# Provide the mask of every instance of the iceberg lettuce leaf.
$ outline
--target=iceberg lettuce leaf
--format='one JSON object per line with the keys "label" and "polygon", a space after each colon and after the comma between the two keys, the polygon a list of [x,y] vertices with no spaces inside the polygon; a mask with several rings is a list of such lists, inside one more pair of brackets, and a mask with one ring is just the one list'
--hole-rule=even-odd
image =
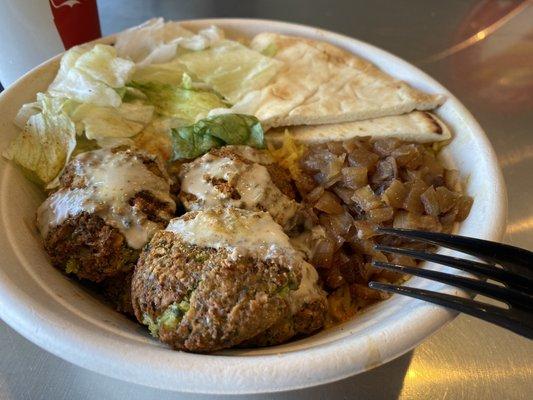
{"label": "iceberg lettuce leaf", "polygon": [[148,102],[154,106],[156,111],[159,115],[181,119],[184,124],[189,124],[206,115],[211,109],[228,107],[220,96],[213,92],[191,88],[185,88],[181,86],[154,82],[143,83],[133,82],[129,86],[140,90],[146,95]]}
{"label": "iceberg lettuce leaf", "polygon": [[196,34],[182,27],[181,23],[173,21],[164,22],[163,18],[154,18],[138,26],[129,29],[117,35],[115,46],[120,57],[132,59],[139,67],[157,63],[166,63],[175,58],[177,54],[193,50],[195,51],[204,49],[216,42],[223,39],[224,35],[222,31],[218,28],[213,26],[200,31]]}
{"label": "iceberg lettuce leaf", "polygon": [[57,100],[41,94],[38,103],[41,112],[30,115],[23,130],[11,143],[3,155],[7,158],[14,161],[26,170],[31,172],[41,183],[46,184],[54,180],[63,169],[70,157],[76,145],[76,136],[75,125],[58,104]]}
{"label": "iceberg lettuce leaf", "polygon": [[258,148],[264,148],[264,139],[263,130],[258,119],[253,116],[240,114],[224,114],[200,120],[194,124],[188,126],[172,129],[173,141],[173,153],[172,160],[187,159],[198,157],[213,148],[219,147],[223,145],[247,145]]}
{"label": "iceberg lettuce leaf", "polygon": [[176,56],[177,45],[169,42],[178,37],[187,37],[195,35],[176,22],[171,22],[165,23],[163,18],[153,18],[138,26],[133,27],[118,34],[115,44],[119,57],[128,58],[141,65],[147,65],[151,63],[162,63],[167,62]]}
{"label": "iceberg lettuce leaf", "polygon": [[89,51],[83,54],[77,59],[74,67],[85,72],[95,80],[100,81],[113,88],[120,88],[124,86],[136,67],[132,61],[117,57],[115,48],[109,45],[97,44]]}
{"label": "iceberg lettuce leaf", "polygon": [[56,77],[48,89],[49,94],[55,97],[65,97],[81,103],[89,103],[101,106],[119,107],[121,103],[121,94],[116,90],[124,86],[134,72],[135,64],[131,61],[116,57],[116,50],[111,46],[98,44],[93,47],[81,46],[72,48],[62,57],[59,71]]}
{"label": "iceberg lettuce leaf", "polygon": [[174,60],[167,63],[153,64],[137,68],[131,79],[132,81],[140,83],[147,83],[151,82],[160,83],[164,83],[174,85],[180,85],[182,82],[182,76],[186,71],[186,67],[178,60]]}
{"label": "iceberg lettuce leaf", "polygon": [[99,143],[108,143],[108,138],[129,138],[139,133],[152,119],[154,110],[153,106],[137,102],[133,103],[122,103],[118,108],[97,106],[86,103],[82,104],[73,111],[71,116],[73,121],[82,125],[86,137],[90,140],[95,140]]}
{"label": "iceberg lettuce leaf", "polygon": [[215,43],[210,47],[201,51],[191,52],[180,55],[178,59],[193,74],[210,85],[213,89],[225,97],[230,103],[234,104],[248,92],[263,88],[274,76],[282,66],[281,62],[266,56],[245,46],[238,42],[229,40],[224,40]]}

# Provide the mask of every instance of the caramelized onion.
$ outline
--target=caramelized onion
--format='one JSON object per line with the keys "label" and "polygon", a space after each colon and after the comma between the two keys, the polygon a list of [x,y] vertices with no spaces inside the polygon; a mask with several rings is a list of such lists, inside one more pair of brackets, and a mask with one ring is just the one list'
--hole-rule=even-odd
{"label": "caramelized onion", "polygon": [[460,191],[461,187],[460,182],[459,171],[455,170],[445,170],[444,173],[444,182],[446,186],[449,190],[456,191]]}
{"label": "caramelized onion", "polygon": [[437,200],[439,206],[440,212],[447,212],[452,209],[455,205],[457,201],[460,196],[460,194],[451,191],[445,187],[441,186],[436,189]]}
{"label": "caramelized onion", "polygon": [[350,205],[354,203],[352,199],[353,194],[353,190],[339,185],[334,185],[332,188],[334,193],[347,205]]}
{"label": "caramelized onion", "polygon": [[394,215],[394,211],[392,207],[388,206],[383,206],[385,207],[375,208],[369,211],[366,216],[367,216],[367,220],[377,224],[387,221],[391,220],[392,219]]}
{"label": "caramelized onion", "polygon": [[340,199],[334,194],[332,192],[326,191],[319,197],[314,206],[315,208],[328,214],[340,214],[344,212]]}
{"label": "caramelized onion", "polygon": [[324,191],[324,187],[322,186],[316,186],[316,187],[312,189],[309,193],[307,193],[305,197],[307,202],[312,203],[314,203],[323,195]]}
{"label": "caramelized onion", "polygon": [[354,225],[356,229],[355,234],[357,239],[369,239],[377,235],[376,230],[376,224],[366,220],[355,220]]}
{"label": "caramelized onion", "polygon": [[392,181],[392,182],[382,195],[382,197],[386,204],[394,208],[402,208],[406,197],[408,192],[408,190],[403,183],[396,179]]}
{"label": "caramelized onion", "polygon": [[[418,160],[421,164],[420,152],[416,144],[403,144],[394,150],[390,155],[395,158],[398,166],[403,167],[409,163],[413,163],[413,161]],[[412,165],[412,168],[416,168],[419,165]]]}
{"label": "caramelized onion", "polygon": [[395,149],[401,145],[401,141],[395,138],[385,138],[381,139],[376,139],[373,143],[373,150],[378,156],[382,157],[386,157],[392,154]]}
{"label": "caramelized onion", "polygon": [[326,165],[317,173],[314,176],[315,181],[320,184],[324,185],[325,187],[329,187],[341,179],[341,171],[344,164],[345,155],[335,156],[331,158],[330,162]]}
{"label": "caramelized onion", "polygon": [[319,268],[324,268],[326,269],[331,267],[335,250],[335,245],[329,238],[324,238],[319,240],[315,246],[312,260],[312,264]]}
{"label": "caramelized onion", "polygon": [[359,138],[343,142],[323,144],[310,147],[300,161],[302,175],[296,183],[301,196],[307,204],[308,215],[304,218],[311,224],[315,222],[322,226],[327,237],[317,239],[311,260],[330,294],[328,299],[332,319],[340,321],[352,315],[361,307],[387,296],[367,288],[369,279],[385,282],[396,282],[405,278],[400,274],[377,269],[371,266],[372,260],[387,261],[409,266],[418,265],[416,260],[405,256],[386,254],[375,250],[376,243],[399,247],[405,246],[426,251],[432,249],[431,245],[409,242],[400,238],[377,233],[376,228],[381,226],[434,231],[452,232],[455,224],[467,217],[473,202],[472,198],[461,193],[461,184],[458,171],[444,169],[430,145],[402,142],[395,139],[383,139]]}
{"label": "caramelized onion", "polygon": [[356,166],[351,167],[346,167],[342,168],[341,172],[342,176],[341,183],[346,187],[350,189],[356,189],[366,185],[368,181],[368,171],[366,167]]}
{"label": "caramelized onion", "polygon": [[376,195],[369,185],[363,187],[356,190],[353,194],[352,199],[359,207],[366,212],[370,211],[372,209],[380,207],[383,203],[379,196]]}
{"label": "caramelized onion", "polygon": [[456,207],[457,207],[458,212],[455,220],[460,222],[465,220],[470,212],[471,208],[473,204],[473,199],[470,197],[463,195],[457,201]]}
{"label": "caramelized onion", "polygon": [[428,186],[421,180],[415,179],[414,181],[406,183],[408,190],[407,194],[404,200],[403,208],[408,211],[412,213],[422,214],[424,211],[424,207],[421,200],[421,195],[426,191]]}
{"label": "caramelized onion", "polygon": [[433,216],[438,216],[440,212],[439,206],[435,189],[431,185],[426,191],[421,194],[420,198],[424,208],[426,214]]}
{"label": "caramelized onion", "polygon": [[350,166],[361,167],[367,168],[367,170],[375,169],[375,165],[379,159],[379,156],[363,148],[359,148],[352,151],[348,156],[348,161]]}
{"label": "caramelized onion", "polygon": [[389,183],[398,177],[398,169],[396,161],[393,157],[387,157],[387,158],[380,160],[377,164],[375,173],[372,176],[371,181],[373,185],[377,186],[385,182]]}

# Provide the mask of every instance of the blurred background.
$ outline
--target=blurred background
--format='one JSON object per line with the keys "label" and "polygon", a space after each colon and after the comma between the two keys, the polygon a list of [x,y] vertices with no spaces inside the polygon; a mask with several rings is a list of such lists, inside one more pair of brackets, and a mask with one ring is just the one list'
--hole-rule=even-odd
{"label": "blurred background", "polygon": [[[102,35],[108,35],[157,16],[173,19],[228,17],[275,19],[311,25],[345,34],[378,46],[411,62],[438,80],[460,99],[480,123],[496,150],[508,188],[509,214],[505,242],[533,250],[533,187],[531,175],[533,171],[533,5],[532,1],[496,0],[430,0],[361,1],[349,0],[249,0],[245,1],[227,0],[97,0]],[[529,399],[533,390],[533,346],[527,340],[469,317],[461,316],[409,354],[367,373],[330,385],[277,396],[286,399],[292,398],[459,399]],[[111,399],[178,398],[172,394],[124,383],[80,369],[38,349],[0,322],[0,399]],[[18,2],[0,1],[6,8]],[[8,33],[3,32],[1,41],[9,40]],[[205,398],[201,396],[180,396],[179,398]]]}

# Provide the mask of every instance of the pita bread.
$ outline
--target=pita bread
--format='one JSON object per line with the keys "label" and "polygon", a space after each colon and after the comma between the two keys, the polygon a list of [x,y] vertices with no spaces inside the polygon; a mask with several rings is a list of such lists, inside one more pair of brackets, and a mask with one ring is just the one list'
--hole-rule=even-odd
{"label": "pita bread", "polygon": [[[447,140],[451,138],[451,133],[445,124],[433,114],[428,112],[415,111],[410,113],[397,116],[391,116],[359,121],[334,124],[328,124],[309,126],[296,126],[288,128],[295,141],[307,144],[314,144],[332,141],[341,141],[363,136],[382,137],[392,137],[409,142],[428,143]],[[266,140],[275,144],[283,142],[284,134],[286,127],[269,130],[266,134]]]}
{"label": "pita bread", "polygon": [[275,59],[284,62],[284,66],[267,86],[259,90],[251,91],[232,107],[230,112],[256,115],[266,127],[298,125],[310,125],[356,121],[385,116],[402,114],[415,110],[427,110],[435,108],[443,102],[443,96],[425,94],[387,75],[369,62],[327,43],[272,33],[261,33],[252,40],[251,47],[259,51],[268,48],[276,48]]}

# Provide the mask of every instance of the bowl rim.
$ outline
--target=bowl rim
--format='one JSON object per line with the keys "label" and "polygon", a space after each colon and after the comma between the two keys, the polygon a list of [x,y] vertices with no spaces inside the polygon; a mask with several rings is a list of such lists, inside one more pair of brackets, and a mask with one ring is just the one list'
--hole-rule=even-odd
{"label": "bowl rim", "polygon": [[[0,279],[0,317],[14,329],[29,340],[48,351],[72,363],[98,373],[135,383],[162,389],[194,393],[225,394],[250,394],[294,390],[336,381],[376,367],[406,353],[452,319],[458,314],[424,303],[418,304],[408,311],[405,319],[383,326],[384,335],[378,340],[387,339],[389,343],[376,362],[364,365],[357,361],[362,351],[360,340],[350,341],[350,336],[326,344],[287,353],[256,356],[201,355],[179,352],[175,353],[163,348],[156,350],[150,360],[150,369],[156,371],[167,365],[175,365],[177,359],[192,370],[175,372],[172,379],[154,379],[153,375],[146,374],[146,361],[139,355],[143,348],[135,349],[135,343],[123,343],[112,337],[101,335],[96,339],[88,340],[94,333],[85,331],[71,321],[65,321],[53,314],[47,315],[43,305],[32,305],[32,299],[17,288]],[[478,237],[498,242],[503,236],[506,217],[506,193],[503,178],[493,149],[482,129],[468,110],[443,86],[424,72],[406,61],[384,50],[356,39],[330,31],[310,26],[266,19],[211,18],[178,21],[190,25],[224,24],[237,28],[258,24],[311,37],[318,37],[336,45],[347,43],[357,48],[366,50],[391,61],[413,72],[419,79],[447,96],[447,100],[473,132],[483,150],[490,169],[488,173],[498,194],[493,209],[493,218],[487,221],[486,228]],[[10,93],[16,91],[26,80],[39,75],[41,69],[58,60],[61,54],[44,62],[21,77],[0,95],[0,108]],[[29,304],[33,313],[44,312],[38,320],[45,325],[35,330],[35,315],[24,317]],[[409,325],[412,335],[391,335],[391,332],[405,332],[405,325]],[[116,35],[110,35],[97,41],[109,44]],[[267,378],[257,380],[258,373],[265,373]],[[170,362],[170,357],[165,353],[179,354]],[[63,326],[71,326],[73,331],[65,332]],[[308,372],[305,368],[312,368],[312,374]],[[330,361],[335,353],[335,363]]]}

